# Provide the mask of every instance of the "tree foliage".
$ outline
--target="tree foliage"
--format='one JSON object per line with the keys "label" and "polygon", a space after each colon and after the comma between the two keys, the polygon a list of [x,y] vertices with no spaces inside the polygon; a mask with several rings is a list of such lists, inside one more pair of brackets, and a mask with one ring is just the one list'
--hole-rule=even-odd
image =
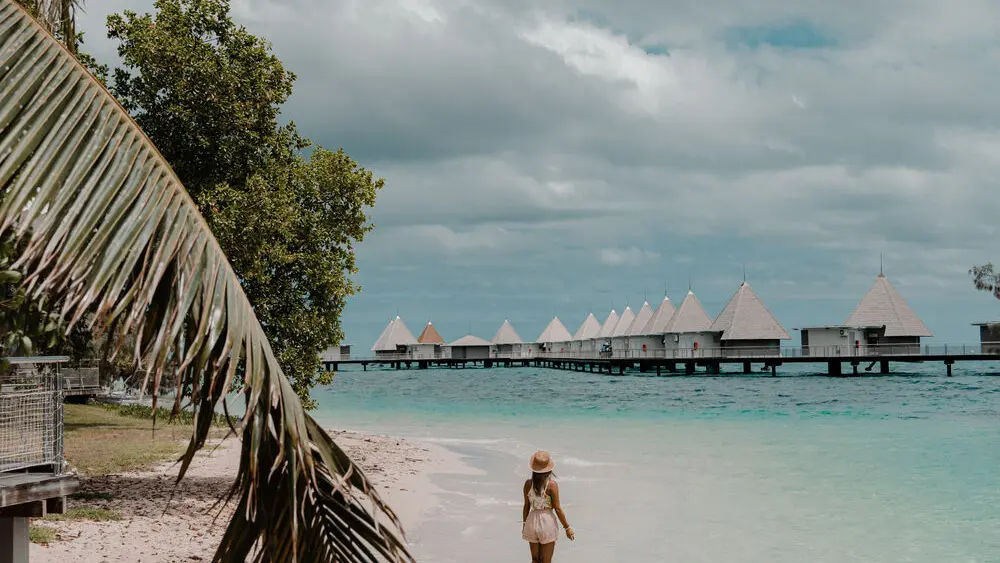
{"label": "tree foliage", "polygon": [[319,373],[318,352],[342,340],[340,317],[346,299],[358,289],[349,276],[355,271],[353,247],[371,228],[365,209],[373,205],[382,182],[343,153],[316,149],[308,159],[300,154],[310,143],[299,135],[294,124],[279,124],[280,108],[290,95],[295,77],[272,52],[269,44],[231,21],[227,0],[156,0],[155,14],[126,11],[108,17],[108,37],[117,41],[124,67],[114,70],[112,92],[146,132],[191,193],[237,273],[285,371],[308,407],[314,406],[308,394]]}
{"label": "tree foliage", "polygon": [[1000,272],[996,271],[992,262],[981,266],[973,266],[969,272],[973,279],[974,286],[979,290],[991,293],[995,298],[1000,299]]}
{"label": "tree foliage", "polygon": [[247,294],[255,296],[252,303],[286,373],[296,373],[293,385],[300,396],[306,397],[318,369],[316,350],[343,339],[339,321],[346,298],[357,289],[348,274],[356,272],[352,241],[360,240],[371,228],[364,209],[374,204],[377,190],[384,185],[342,151],[332,152],[318,147],[309,158],[298,157],[291,165],[277,166],[252,176],[242,189],[220,183],[200,195],[200,207],[208,209],[212,231],[223,248],[239,249],[230,260]]}
{"label": "tree foliage", "polygon": [[195,198],[220,182],[240,189],[253,174],[292,160],[294,152],[306,146],[293,125],[278,125],[280,106],[290,97],[295,77],[271,51],[270,45],[230,19],[228,0],[156,0],[155,14],[126,11],[108,16],[108,37],[118,42],[118,52],[125,67],[114,69],[112,91],[153,141]]}

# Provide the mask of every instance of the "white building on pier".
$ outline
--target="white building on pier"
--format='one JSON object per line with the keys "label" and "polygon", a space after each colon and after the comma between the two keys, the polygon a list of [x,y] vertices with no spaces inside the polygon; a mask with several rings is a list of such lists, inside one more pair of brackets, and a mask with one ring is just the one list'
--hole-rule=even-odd
{"label": "white building on pier", "polygon": [[706,349],[711,349],[715,347],[715,335],[708,331],[712,324],[712,320],[707,314],[693,291],[689,290],[685,298],[667,322],[663,328],[666,357],[675,357],[679,358],[694,357]]}
{"label": "white building on pier", "polygon": [[371,349],[377,359],[409,359],[418,343],[398,315],[391,320]]}
{"label": "white building on pier", "polygon": [[591,355],[595,352],[594,343],[602,328],[600,323],[592,313],[589,313],[574,335],[570,344],[570,351],[579,355]]}
{"label": "white building on pier", "polygon": [[490,358],[491,343],[483,339],[470,334],[462,337],[448,345],[448,357],[455,359],[485,360]]}
{"label": "white building on pier", "polygon": [[429,321],[417,339],[417,345],[414,351],[414,356],[420,358],[431,358],[438,359],[444,357],[444,349],[445,341],[436,329]]}
{"label": "white building on pier", "polygon": [[890,347],[899,354],[906,350],[919,351],[921,337],[933,337],[931,332],[924,324],[890,281],[880,272],[871,288],[846,321],[845,325],[857,327],[871,327],[864,331],[864,339],[860,344],[875,347]]}
{"label": "white building on pier", "polygon": [[611,346],[614,357],[624,357],[626,351],[628,346],[628,332],[635,320],[635,314],[629,306],[626,306],[617,323],[610,335]]}
{"label": "white building on pier", "polygon": [[491,341],[493,357],[500,358],[524,358],[530,356],[532,347],[523,341],[509,321],[505,320],[496,333]]}
{"label": "white building on pier", "polygon": [[573,337],[558,318],[554,317],[539,336],[536,342],[539,354],[546,353],[565,353],[569,351],[570,343]]}
{"label": "white building on pier", "polygon": [[[721,349],[724,355],[736,354],[745,355],[767,355],[780,353],[780,340],[787,340],[791,337],[769,310],[747,282],[743,281],[733,296],[708,330],[717,334],[717,348]],[[738,348],[739,352],[727,352]]]}
{"label": "white building on pier", "polygon": [[606,346],[610,347],[612,335],[620,319],[616,312],[613,308],[602,325],[598,335],[592,341],[589,346],[597,355],[602,353],[602,349]]}
{"label": "white building on pier", "polygon": [[651,319],[655,313],[648,302],[644,302],[631,325],[626,332],[625,343],[624,349],[629,357],[641,357],[645,356],[648,348],[644,343],[645,329]]}
{"label": "white building on pier", "polygon": [[665,355],[666,344],[665,333],[667,324],[673,316],[676,310],[668,296],[665,296],[663,300],[645,325],[639,336],[633,336],[631,340],[631,346],[635,349],[639,350],[640,356],[657,358]]}

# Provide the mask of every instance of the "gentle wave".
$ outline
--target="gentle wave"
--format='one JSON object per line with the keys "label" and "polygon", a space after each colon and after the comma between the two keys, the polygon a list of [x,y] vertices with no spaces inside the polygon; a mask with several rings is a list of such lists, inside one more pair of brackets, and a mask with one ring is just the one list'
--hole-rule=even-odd
{"label": "gentle wave", "polygon": [[586,460],[570,456],[566,457],[563,457],[559,463],[566,466],[577,467],[587,467],[610,466],[622,465],[618,463],[594,461]]}

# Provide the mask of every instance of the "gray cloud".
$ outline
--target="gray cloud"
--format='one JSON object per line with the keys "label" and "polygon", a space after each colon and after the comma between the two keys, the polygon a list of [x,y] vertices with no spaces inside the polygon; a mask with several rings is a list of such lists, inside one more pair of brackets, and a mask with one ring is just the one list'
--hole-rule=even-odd
{"label": "gray cloud", "polygon": [[[297,0],[288,2],[241,0],[233,6],[238,19],[268,39],[300,80],[284,114],[318,143],[344,149],[388,179],[375,212],[376,231],[360,250],[365,294],[348,314],[360,335],[379,328],[363,317],[409,295],[436,307],[452,298],[468,316],[477,295],[495,316],[503,297],[530,287],[540,302],[565,303],[568,325],[584,309],[662,286],[685,287],[688,272],[701,279],[705,303],[724,304],[745,261],[765,299],[787,315],[844,317],[836,310],[868,287],[884,252],[897,284],[913,295],[968,294],[968,300],[932,316],[957,328],[986,298],[969,292],[967,267],[994,256],[993,222],[1000,212],[992,183],[1000,171],[1000,115],[994,110],[1000,59],[1000,7],[985,0],[885,0],[844,5],[816,0],[760,0],[741,2],[552,0],[542,7],[524,0]],[[738,31],[798,26],[818,36],[815,48],[733,43]],[[88,42],[100,56],[113,56],[100,30],[105,11],[143,2],[89,3]],[[799,301],[812,293],[833,299],[810,312]],[[629,264],[635,270],[627,280],[612,270]],[[458,281],[439,294],[443,275]],[[524,313],[542,323],[553,313]],[[388,273],[385,262],[407,270]]]}

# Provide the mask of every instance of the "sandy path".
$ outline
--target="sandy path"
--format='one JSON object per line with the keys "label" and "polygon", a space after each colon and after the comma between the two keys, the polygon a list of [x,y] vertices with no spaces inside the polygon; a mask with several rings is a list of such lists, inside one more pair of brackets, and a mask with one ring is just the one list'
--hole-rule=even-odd
{"label": "sandy path", "polygon": [[[211,511],[212,506],[227,493],[238,467],[239,442],[230,438],[219,449],[206,448],[193,463],[185,479],[178,487],[173,486],[178,468],[173,464],[165,464],[153,471],[108,476],[82,480],[81,491],[102,491],[114,495],[110,500],[70,500],[70,506],[86,505],[114,510],[124,516],[123,520],[106,522],[47,522],[43,524],[58,530],[59,540],[47,546],[31,545],[31,560],[38,563],[142,562],[149,563],[210,560],[233,507]],[[349,432],[333,432],[333,437],[363,469],[397,513],[407,530],[416,529],[423,513],[434,506],[436,489],[431,482],[430,475],[460,464],[458,456],[440,447],[397,438]]]}

